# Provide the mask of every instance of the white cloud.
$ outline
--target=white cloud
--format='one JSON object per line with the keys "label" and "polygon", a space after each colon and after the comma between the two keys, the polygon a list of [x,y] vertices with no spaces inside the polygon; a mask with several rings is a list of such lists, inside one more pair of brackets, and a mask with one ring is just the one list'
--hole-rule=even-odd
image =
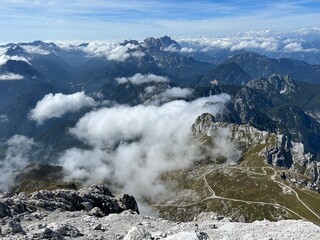
{"label": "white cloud", "polygon": [[303,51],[303,49],[301,45],[301,43],[294,42],[290,42],[292,43],[288,43],[286,46],[285,44],[284,51],[289,52],[299,52]]}
{"label": "white cloud", "polygon": [[161,93],[162,98],[168,99],[183,98],[188,98],[192,96],[193,94],[193,90],[188,88],[173,87],[173,88],[168,89]]}
{"label": "white cloud", "polygon": [[167,47],[162,49],[164,51],[174,52],[178,52],[180,50],[176,48],[174,44],[173,44]]}
{"label": "white cloud", "polygon": [[4,55],[6,52],[7,50],[8,49],[4,47],[0,47],[0,56]]}
{"label": "white cloud", "polygon": [[315,52],[318,50],[314,48],[307,48],[309,49],[303,48],[303,47],[301,42],[291,42],[287,44],[286,44],[283,49],[284,52]]}
{"label": "white cloud", "polygon": [[278,43],[273,41],[265,41],[249,40],[245,40],[233,45],[230,49],[231,51],[245,49],[260,49],[271,52],[274,52],[278,50]]}
{"label": "white cloud", "polygon": [[86,47],[74,47],[80,50],[84,51],[90,55],[88,56],[99,57],[104,57],[108,59],[109,60],[120,61],[124,61],[131,56],[139,58],[144,56],[144,53],[143,53],[139,51],[132,51],[137,48],[137,46],[133,44],[129,43],[125,45],[124,46],[117,42],[95,41],[89,43]]}
{"label": "white cloud", "polygon": [[195,52],[194,51],[194,49],[192,48],[182,47],[180,50],[180,52],[185,53]]}
{"label": "white cloud", "polygon": [[20,56],[9,56],[4,54],[0,56],[0,66],[5,64],[8,60],[23,61],[27,62],[30,66],[31,65],[28,60],[24,57]]}
{"label": "white cloud", "polygon": [[0,115],[0,122],[8,122],[9,120],[7,116],[8,115]]}
{"label": "white cloud", "polygon": [[79,46],[84,42],[78,41],[54,41],[58,46],[66,50],[78,50],[82,51],[86,53],[91,57],[101,57],[105,58],[109,60],[120,61],[124,61],[130,57],[140,58],[145,56],[145,54],[137,49],[137,45],[129,43],[125,45],[123,45],[116,41],[89,41],[88,46]]}
{"label": "white cloud", "polygon": [[46,55],[50,54],[50,52],[41,48],[42,47],[37,46],[25,45],[26,46],[21,46],[27,53],[31,54],[35,54]]}
{"label": "white cloud", "polygon": [[194,49],[192,48],[184,47],[180,49],[176,48],[174,44],[171,45],[167,47],[162,49],[164,51],[172,52],[176,52],[189,53],[194,51]]}
{"label": "white cloud", "polygon": [[5,74],[0,74],[0,81],[3,80],[21,80],[25,78],[21,75],[12,73],[7,73]]}
{"label": "white cloud", "polygon": [[188,99],[192,97],[193,95],[193,90],[188,88],[173,87],[173,88],[166,89],[166,90],[154,96],[153,95],[152,103],[158,105],[162,103],[171,101],[177,99]]}
{"label": "white cloud", "polygon": [[[90,184],[109,180],[124,191],[133,194],[139,198],[144,196],[151,197],[161,192],[165,191],[165,187],[158,178],[161,173],[186,167],[194,162],[202,159],[202,153],[192,134],[191,127],[197,117],[204,112],[209,112],[215,115],[222,112],[226,102],[230,100],[230,96],[223,94],[200,99],[190,102],[181,100],[168,103],[161,106],[144,106],[140,105],[135,107],[121,106],[106,108],[91,112],[82,117],[71,131],[75,136],[91,146],[93,150],[85,150],[76,148],[68,149],[60,159],[60,163],[68,172],[67,179],[81,179]],[[211,156],[223,155],[229,157],[229,161],[237,160],[234,154],[236,150],[230,139],[225,139],[225,148],[210,148]],[[223,131],[215,137],[223,142],[226,135]]]}
{"label": "white cloud", "polygon": [[153,93],[156,89],[156,87],[154,86],[147,86],[144,90],[146,94],[148,94]]}
{"label": "white cloud", "polygon": [[130,55],[137,58],[141,58],[145,56],[145,53],[138,51],[133,51],[135,52],[131,52]]}
{"label": "white cloud", "polygon": [[309,43],[309,45],[314,45],[314,40],[320,37],[319,31],[313,30],[305,30],[290,32],[280,32],[267,30],[265,31],[251,31],[243,33],[231,34],[222,36],[202,37],[178,37],[177,40],[183,45],[191,46],[198,50],[202,51],[206,51],[215,48],[229,49],[231,51],[243,49],[256,50],[260,50],[268,52],[314,52],[320,50],[320,45],[312,48],[304,47],[304,44]]}
{"label": "white cloud", "polygon": [[61,93],[53,94],[52,93],[45,95],[43,99],[37,102],[36,107],[30,111],[29,118],[37,122],[38,124],[42,124],[46,120],[55,117],[60,117],[64,114],[68,112],[75,112],[79,110],[84,107],[92,107],[96,105],[96,103],[93,98],[86,96],[84,92],[77,92],[77,93],[66,95]]}
{"label": "white cloud", "polygon": [[159,83],[162,82],[168,82],[170,81],[167,77],[159,76],[152,74],[143,75],[143,74],[138,73],[131,77],[126,77],[116,78],[115,80],[120,84],[122,84],[130,82],[135,85],[138,85],[151,82]]}
{"label": "white cloud", "polygon": [[4,159],[0,160],[0,192],[7,191],[13,186],[15,175],[16,177],[17,173],[28,165],[31,151],[32,148],[35,144],[33,140],[21,135],[15,135],[9,139],[6,143],[7,148]]}

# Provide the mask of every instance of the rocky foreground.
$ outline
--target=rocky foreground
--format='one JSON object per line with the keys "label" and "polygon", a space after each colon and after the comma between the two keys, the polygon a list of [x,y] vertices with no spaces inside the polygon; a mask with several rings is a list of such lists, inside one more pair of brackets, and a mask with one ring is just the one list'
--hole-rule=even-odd
{"label": "rocky foreground", "polygon": [[232,222],[228,219],[213,213],[203,213],[191,222],[173,222],[163,219],[139,215],[138,206],[134,198],[129,195],[114,196],[105,186],[94,185],[77,191],[67,190],[60,190],[48,191],[44,190],[29,194],[23,193],[13,196],[0,195],[0,233],[1,239],[112,239],[138,240],[151,239],[194,240],[221,239],[320,239],[320,227],[305,221],[286,220],[275,222],[263,221],[251,223],[242,223]]}

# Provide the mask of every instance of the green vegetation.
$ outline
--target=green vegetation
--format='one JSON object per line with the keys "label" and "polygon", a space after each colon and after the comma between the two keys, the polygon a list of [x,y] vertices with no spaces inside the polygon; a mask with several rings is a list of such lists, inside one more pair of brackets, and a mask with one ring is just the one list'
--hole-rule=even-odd
{"label": "green vegetation", "polygon": [[45,164],[37,164],[35,165],[33,164],[28,167],[21,173],[16,176],[15,181],[15,186],[11,191],[16,193],[21,192],[32,192],[44,189],[48,190],[61,189],[61,188],[66,189],[77,189],[77,184],[73,183],[63,182],[63,177],[64,175],[62,167],[58,166],[53,166]]}
{"label": "green vegetation", "polygon": [[[303,202],[312,210],[320,216],[320,208],[319,206],[320,194],[313,191],[299,189],[292,186],[286,181],[277,176],[282,170],[265,164],[262,157],[256,158],[254,157],[266,146],[258,145],[249,150],[242,160],[241,166],[225,166],[214,164],[210,164],[200,165],[193,169],[164,174],[161,178],[166,182],[170,182],[174,188],[175,194],[180,195],[175,203],[158,202],[152,206],[160,212],[160,216],[174,220],[181,221],[187,221],[192,219],[202,212],[212,211],[227,216],[231,217],[236,220],[252,222],[250,221],[261,220],[266,219],[274,221],[280,219],[299,219],[304,218],[317,224],[320,224],[320,219],[303,205],[298,199],[292,190],[296,191]],[[185,199],[182,191],[187,189],[192,190],[197,193],[199,197],[197,201],[189,201]],[[281,185],[275,181],[283,182],[286,185]],[[214,195],[211,194],[210,187],[214,191]],[[178,199],[184,199],[183,203]],[[206,180],[209,186],[206,186]]]}

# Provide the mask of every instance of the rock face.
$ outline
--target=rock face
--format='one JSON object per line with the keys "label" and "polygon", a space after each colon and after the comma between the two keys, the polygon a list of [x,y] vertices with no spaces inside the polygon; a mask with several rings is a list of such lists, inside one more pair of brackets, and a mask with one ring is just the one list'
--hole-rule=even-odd
{"label": "rock face", "polygon": [[261,150],[257,153],[252,151],[252,154],[256,154],[264,157],[266,162],[275,166],[284,167],[309,176],[313,179],[315,183],[319,182],[319,163],[312,161],[312,155],[305,152],[303,143],[293,142],[285,135],[272,133],[259,130],[247,124],[239,124],[216,122],[213,116],[208,113],[205,113],[198,117],[192,127],[192,130],[195,135],[203,134],[207,136],[213,136],[222,129],[227,127],[231,132],[231,141],[235,142],[240,150],[242,151],[242,155],[248,154],[249,151],[256,146],[261,146]]}
{"label": "rock face", "polygon": [[298,87],[296,83],[294,81],[290,76],[282,76],[274,74],[267,78],[261,78],[255,79],[249,82],[248,82],[247,86],[253,89],[264,91],[268,92],[273,95],[276,94],[289,94],[295,92]]}
{"label": "rock face", "polygon": [[[97,217],[103,217],[113,213],[120,213],[127,210],[130,210],[136,213],[139,213],[137,202],[135,200],[132,196],[125,194],[118,196],[114,196],[107,187],[98,185],[92,185],[92,186],[78,190],[61,190],[61,189],[52,191],[44,190],[39,191],[29,194],[23,192],[17,195],[10,197],[4,195],[0,196],[0,218],[3,219],[2,224],[4,226],[1,234],[4,236],[11,236],[17,234],[25,234],[25,231],[19,222],[23,220],[28,221],[41,221],[49,214],[53,212],[82,212],[86,215]],[[44,227],[37,227],[44,230],[37,235],[38,238],[63,239],[63,236],[75,237],[82,236],[78,229],[59,223]]]}
{"label": "rock face", "polygon": [[306,150],[316,156],[320,154],[318,141],[320,141],[320,125],[318,115],[318,101],[317,90],[314,90],[317,86],[310,85],[293,80],[290,76],[283,76],[274,74],[268,77],[259,77],[250,81],[235,94],[232,103],[229,108],[234,111],[236,123],[240,124],[249,124],[257,129],[285,135],[295,142],[303,142]]}

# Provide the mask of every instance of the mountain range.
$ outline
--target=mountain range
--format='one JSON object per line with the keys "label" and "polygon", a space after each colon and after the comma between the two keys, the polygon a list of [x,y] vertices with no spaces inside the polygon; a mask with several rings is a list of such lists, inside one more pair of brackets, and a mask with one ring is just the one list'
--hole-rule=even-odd
{"label": "mountain range", "polygon": [[[142,41],[128,40],[120,43],[108,42],[94,42],[77,44],[61,45],[52,42],[12,43],[0,46],[0,138],[2,143],[0,149],[1,165],[6,166],[4,161],[13,156],[9,154],[13,136],[24,136],[31,139],[34,144],[27,163],[13,172],[22,171],[20,175],[13,174],[19,186],[9,186],[16,190],[22,188],[27,191],[31,189],[38,190],[35,183],[37,173],[25,174],[22,170],[26,170],[30,163],[59,165],[61,157],[64,153],[76,149],[85,151],[112,150],[144,140],[145,136],[139,132],[127,138],[126,133],[121,133],[118,140],[111,143],[107,141],[97,142],[101,134],[93,135],[98,139],[87,140],[85,135],[76,131],[85,129],[81,124],[89,118],[100,113],[101,109],[115,109],[129,107],[133,109],[163,107],[177,99],[176,104],[189,103],[219,95],[223,99],[213,103],[216,112],[210,117],[210,129],[227,125],[232,133],[227,139],[235,143],[242,152],[236,162],[243,162],[250,167],[251,159],[261,155],[265,156],[258,164],[268,164],[274,167],[277,174],[282,168],[299,174],[299,184],[305,176],[310,183],[309,187],[317,191],[320,187],[319,169],[320,147],[320,65],[313,65],[294,58],[274,58],[244,49],[234,51],[223,49],[208,52],[195,50],[191,51],[168,36],[159,38],[148,37]],[[201,173],[201,166],[223,163],[229,157],[221,154],[212,162],[207,159],[194,163],[194,170],[189,178],[192,192],[199,183],[196,178],[190,177]],[[169,172],[160,174],[163,181],[180,183],[183,172],[179,172],[177,176],[172,176]],[[215,134],[208,129],[204,131],[194,131],[195,139],[206,139]],[[269,220],[279,217],[296,218],[295,214],[289,213],[283,214],[273,209]],[[163,207],[154,207],[165,217],[170,218],[170,211],[177,211]],[[169,204],[167,200],[154,201],[143,196],[150,205]],[[299,213],[319,224],[319,219],[309,216],[309,211]],[[261,208],[251,215],[246,216],[246,221],[253,221]],[[195,198],[208,197],[208,189],[199,194],[198,190]],[[203,152],[217,144],[205,141]],[[182,199],[184,195],[183,189],[174,188]],[[97,122],[101,130],[110,122]],[[237,138],[239,129],[244,129],[242,140]],[[223,208],[224,214],[235,214]],[[277,190],[273,201],[279,200]],[[113,188],[122,187],[120,183],[116,183]],[[216,175],[221,177],[219,172],[215,172],[211,177]],[[48,172],[57,171],[48,167]],[[265,172],[267,176],[275,180],[270,174]],[[71,99],[77,99],[74,106]],[[200,212],[194,209],[194,216]],[[141,158],[143,159],[147,153],[142,153]],[[228,193],[233,198],[237,197],[232,193]],[[59,99],[65,103],[56,103]],[[182,219],[187,216],[182,212]],[[283,205],[288,203],[281,199]],[[158,121],[155,116],[152,121]],[[214,210],[220,209],[215,205]],[[61,110],[61,114],[55,114]]]}

